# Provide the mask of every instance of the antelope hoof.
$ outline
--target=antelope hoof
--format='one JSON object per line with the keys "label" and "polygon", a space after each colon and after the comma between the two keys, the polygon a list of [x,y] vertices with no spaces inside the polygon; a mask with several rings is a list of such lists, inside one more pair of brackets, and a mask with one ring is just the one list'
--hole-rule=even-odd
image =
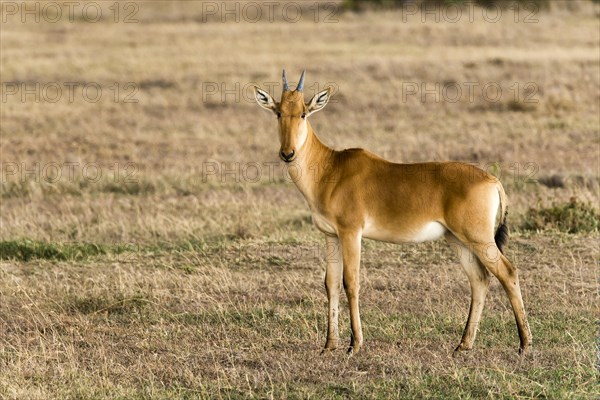
{"label": "antelope hoof", "polygon": [[327,342],[321,353],[321,355],[324,355],[332,352],[337,349],[337,342],[335,341],[327,341]]}
{"label": "antelope hoof", "polygon": [[457,357],[459,353],[463,351],[467,351],[472,349],[472,345],[470,346],[465,343],[461,342],[455,349],[453,353],[453,357]]}
{"label": "antelope hoof", "polygon": [[520,356],[524,356],[525,354],[529,352],[530,346],[530,344],[528,343],[524,345],[521,345],[519,349],[519,354]]}
{"label": "antelope hoof", "polygon": [[334,352],[332,351],[336,349],[325,348],[324,347],[320,353],[321,356],[328,356],[326,355],[330,354]]}
{"label": "antelope hoof", "polygon": [[354,355],[360,351],[361,347],[360,345],[350,345],[347,352],[348,356],[350,356]]}

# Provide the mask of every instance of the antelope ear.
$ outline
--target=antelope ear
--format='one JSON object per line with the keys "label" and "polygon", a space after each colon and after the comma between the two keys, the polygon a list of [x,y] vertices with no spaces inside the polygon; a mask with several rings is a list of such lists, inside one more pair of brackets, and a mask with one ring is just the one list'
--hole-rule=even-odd
{"label": "antelope ear", "polygon": [[276,104],[272,97],[265,91],[259,88],[258,86],[254,86],[255,94],[255,98],[258,104],[263,108],[272,112],[276,112]]}
{"label": "antelope ear", "polygon": [[322,109],[323,109],[328,102],[331,96],[332,88],[328,86],[328,88],[318,93],[311,99],[307,105],[308,116],[309,115]]}

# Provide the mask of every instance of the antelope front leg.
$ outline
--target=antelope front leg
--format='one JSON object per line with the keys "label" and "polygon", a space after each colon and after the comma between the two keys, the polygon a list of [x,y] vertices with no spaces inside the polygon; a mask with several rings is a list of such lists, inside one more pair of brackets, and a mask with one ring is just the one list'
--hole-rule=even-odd
{"label": "antelope front leg", "polygon": [[358,232],[344,232],[339,235],[341,245],[343,264],[343,285],[348,299],[352,332],[350,345],[348,352],[350,355],[359,351],[363,343],[363,337],[359,311],[359,274],[361,246],[361,234]]}
{"label": "antelope front leg", "polygon": [[343,265],[339,239],[334,236],[326,236],[326,263],[327,261],[325,283],[328,300],[328,327],[327,340],[324,348],[322,354],[326,352],[337,348],[339,340],[338,318],[339,314],[339,297],[342,280],[342,271]]}

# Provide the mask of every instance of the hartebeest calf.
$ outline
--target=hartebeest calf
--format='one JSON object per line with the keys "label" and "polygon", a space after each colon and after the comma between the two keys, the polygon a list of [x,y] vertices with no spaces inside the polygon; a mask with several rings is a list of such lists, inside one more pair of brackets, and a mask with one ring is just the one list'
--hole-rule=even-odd
{"label": "hartebeest calf", "polygon": [[[507,199],[503,187],[497,178],[472,165],[456,162],[435,162],[416,164],[393,163],[363,149],[332,150],[320,141],[307,119],[310,115],[324,108],[331,96],[331,89],[320,91],[306,104],[303,96],[304,72],[295,90],[290,90],[284,70],[283,75],[283,92],[279,103],[266,92],[255,86],[255,97],[259,105],[277,115],[280,144],[279,157],[290,166],[290,175],[308,203],[315,226],[326,235],[328,253],[325,282],[328,299],[328,333],[324,351],[336,349],[339,340],[338,319],[339,292],[342,282],[349,302],[352,332],[349,353],[357,352],[364,342],[359,313],[359,271],[362,237],[395,243],[420,242],[437,239],[443,236],[456,249],[471,286],[471,304],[468,318],[461,341],[455,352],[472,348],[490,280],[490,272],[499,279],[510,300],[515,317],[520,339],[520,354],[531,344],[531,333],[527,322],[516,269],[501,251],[508,238],[506,222]],[[495,221],[500,208],[500,223],[495,232]]]}

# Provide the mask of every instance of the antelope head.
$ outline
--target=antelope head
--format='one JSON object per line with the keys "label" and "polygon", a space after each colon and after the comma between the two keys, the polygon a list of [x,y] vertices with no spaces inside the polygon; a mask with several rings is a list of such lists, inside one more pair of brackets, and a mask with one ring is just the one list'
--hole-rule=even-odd
{"label": "antelope head", "polygon": [[303,147],[306,142],[309,135],[309,125],[307,119],[310,115],[322,109],[328,103],[332,89],[328,88],[318,93],[307,103],[304,102],[304,95],[303,91],[304,85],[305,72],[303,72],[295,90],[290,90],[287,80],[285,69],[283,72],[283,89],[280,102],[276,102],[268,93],[254,85],[256,102],[263,108],[271,111],[277,116],[279,129],[280,148],[279,155],[284,162],[289,163],[295,160],[303,151]]}

